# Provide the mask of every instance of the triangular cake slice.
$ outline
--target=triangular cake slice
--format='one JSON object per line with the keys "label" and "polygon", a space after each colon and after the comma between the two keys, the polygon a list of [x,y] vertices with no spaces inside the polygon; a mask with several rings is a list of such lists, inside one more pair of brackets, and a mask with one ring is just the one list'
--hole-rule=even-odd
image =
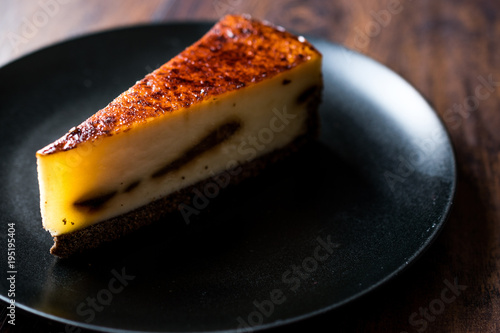
{"label": "triangular cake slice", "polygon": [[258,21],[247,16],[230,15],[223,18],[198,41],[124,92],[104,108],[57,140],[36,152],[43,226],[55,238],[51,253],[60,257],[67,257],[115,239],[162,218],[178,209],[187,219],[193,211],[194,193],[213,193],[256,174],[270,163],[282,158],[316,136],[318,127],[317,109],[322,88],[321,55],[309,42],[267,22]]}

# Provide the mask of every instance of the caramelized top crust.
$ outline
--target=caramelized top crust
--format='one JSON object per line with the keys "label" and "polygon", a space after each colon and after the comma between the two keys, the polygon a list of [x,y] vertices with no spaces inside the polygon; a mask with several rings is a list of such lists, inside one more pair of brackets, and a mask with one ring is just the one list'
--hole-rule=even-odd
{"label": "caramelized top crust", "polygon": [[288,70],[321,54],[302,37],[295,36],[276,26],[244,16],[228,15],[222,19],[198,41],[165,64],[148,75],[80,125],[71,129],[66,135],[37,152],[38,155],[46,155],[75,148],[80,143],[115,134],[129,129],[135,125],[153,118],[188,107],[194,104],[240,88],[254,84]]}

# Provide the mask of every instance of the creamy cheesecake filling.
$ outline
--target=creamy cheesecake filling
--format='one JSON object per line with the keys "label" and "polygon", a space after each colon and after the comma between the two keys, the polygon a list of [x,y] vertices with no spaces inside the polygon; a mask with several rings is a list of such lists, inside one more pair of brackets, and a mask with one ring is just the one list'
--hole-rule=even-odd
{"label": "creamy cheesecake filling", "polygon": [[320,59],[305,63],[257,84],[210,98],[187,108],[153,119],[124,131],[93,141],[84,142],[72,149],[42,156],[38,161],[39,182],[44,190],[41,194],[41,205],[44,227],[54,236],[75,231],[125,213],[238,165],[243,164],[277,149],[284,147],[306,131],[307,113],[307,102],[321,85]]}
{"label": "creamy cheesecake filling", "polygon": [[162,177],[171,172],[177,170],[194,159],[218,145],[227,140],[242,126],[240,122],[234,119],[233,121],[229,121],[218,127],[197,143],[178,158],[171,162],[167,162],[167,164],[152,174],[152,178]]}
{"label": "creamy cheesecake filling", "polygon": [[[212,131],[198,143],[186,151],[173,161],[169,161],[166,165],[162,167],[150,176],[152,179],[165,176],[171,172],[181,169],[183,166],[228,139],[241,127],[240,121],[233,120],[225,123]],[[89,212],[95,212],[104,206],[104,204],[118,194],[118,190],[112,190],[110,191],[103,191],[103,194],[95,195],[85,195],[83,199],[78,200],[73,204],[77,209]],[[141,180],[132,183],[123,190],[123,193],[129,193],[141,184]]]}

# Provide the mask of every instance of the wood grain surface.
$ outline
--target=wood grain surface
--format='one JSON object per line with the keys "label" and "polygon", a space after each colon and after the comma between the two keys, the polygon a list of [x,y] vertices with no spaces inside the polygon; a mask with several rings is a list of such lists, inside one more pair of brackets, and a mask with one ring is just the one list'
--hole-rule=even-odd
{"label": "wood grain surface", "polygon": [[[396,279],[359,300],[337,310],[271,331],[359,332],[500,332],[500,42],[500,1],[494,0],[355,0],[320,1],[278,0],[273,1],[227,0],[196,1],[192,0],[48,0],[32,1],[0,0],[0,65],[52,43],[88,33],[115,27],[152,22],[215,20],[228,13],[249,13],[256,17],[269,20],[298,33],[317,36],[339,43],[370,56],[394,70],[416,87],[437,111],[448,129],[455,148],[458,173],[458,189],[450,218],[439,238],[420,260]],[[5,305],[1,304],[1,332],[65,332],[63,325],[24,312],[19,309],[15,328],[5,322]],[[450,302],[439,302],[443,297]]]}

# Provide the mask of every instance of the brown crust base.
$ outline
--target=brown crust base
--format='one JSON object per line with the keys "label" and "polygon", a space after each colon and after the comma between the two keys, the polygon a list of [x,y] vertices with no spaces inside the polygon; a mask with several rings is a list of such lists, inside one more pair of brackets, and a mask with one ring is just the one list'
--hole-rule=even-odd
{"label": "brown crust base", "polygon": [[[98,247],[102,244],[122,237],[142,227],[159,221],[178,209],[181,204],[191,205],[194,196],[193,189],[202,190],[209,182],[213,182],[212,177],[198,183],[166,196],[126,214],[104,221],[74,232],[54,237],[54,244],[50,251],[53,255],[64,258]],[[262,157],[239,166],[242,170],[231,175],[229,187],[235,185],[248,178],[256,176],[269,165],[283,159],[317,137],[319,129],[319,117],[317,110],[321,97],[321,87],[319,87],[308,102],[308,113],[307,130],[304,135],[297,138],[290,144],[284,148],[272,152]]]}

